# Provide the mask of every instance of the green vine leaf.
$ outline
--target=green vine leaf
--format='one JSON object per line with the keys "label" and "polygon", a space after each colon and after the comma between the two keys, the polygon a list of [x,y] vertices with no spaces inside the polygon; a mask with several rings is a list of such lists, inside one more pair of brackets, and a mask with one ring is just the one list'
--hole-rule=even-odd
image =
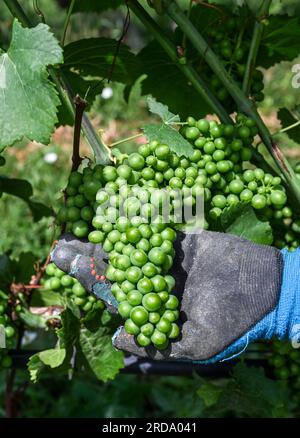
{"label": "green vine leaf", "polygon": [[63,306],[64,302],[62,298],[62,296],[60,292],[48,291],[50,290],[37,289],[32,296],[31,301],[31,306],[35,307],[54,306]]}
{"label": "green vine leaf", "polygon": [[300,35],[300,19],[296,17],[295,18],[291,18],[286,15],[271,15],[268,20],[268,24],[265,28],[261,47],[257,61],[257,65],[268,68],[278,62],[285,60],[291,61],[299,55],[300,51],[299,43]]}
{"label": "green vine leaf", "polygon": [[272,229],[269,222],[263,222],[258,219],[252,207],[249,204],[241,203],[236,206],[230,207],[224,211],[221,217],[221,227],[222,231],[238,236],[259,244],[271,245],[273,241]]}
{"label": "green vine leaf", "polygon": [[73,10],[73,13],[78,12],[96,12],[100,13],[108,9],[115,9],[119,6],[124,3],[123,0],[100,0],[102,1],[96,0],[77,0],[75,3]]}
{"label": "green vine leaf", "polygon": [[24,308],[22,308],[22,310],[19,315],[21,321],[28,327],[35,329],[45,329],[46,327],[46,319],[43,317],[39,315],[31,313],[28,309]]}
{"label": "green vine leaf", "polygon": [[288,416],[289,408],[289,394],[287,386],[281,381],[271,379],[266,376],[263,368],[248,366],[244,363],[238,363],[233,369],[231,377],[221,384],[218,385],[214,382],[204,383],[197,392],[198,396],[202,399],[206,407],[205,416],[210,417],[225,417],[234,412],[237,417],[261,418],[278,417],[282,418]]}
{"label": "green vine leaf", "polygon": [[65,358],[66,354],[66,350],[63,348],[54,348],[56,349],[51,349],[45,350],[39,353],[39,357],[40,359],[43,363],[51,368],[56,368],[62,364]]}
{"label": "green vine leaf", "polygon": [[79,320],[75,317],[71,310],[67,308],[62,312],[60,316],[61,318],[61,322],[62,326],[57,331],[57,335],[60,341],[60,345],[64,347],[69,354],[72,352],[73,347],[78,339],[79,336],[80,324]]}
{"label": "green vine leaf", "polygon": [[39,202],[34,201],[31,199],[33,192],[31,184],[26,180],[6,177],[1,175],[0,178],[0,191],[20,198],[27,202],[33,216],[34,221],[39,221],[43,217],[48,217],[53,215],[53,210],[47,206]]}
{"label": "green vine leaf", "polygon": [[83,327],[80,332],[79,343],[83,354],[91,369],[98,379],[105,382],[110,379],[113,379],[124,365],[122,352],[115,349],[112,344],[111,337],[111,332],[106,327],[100,326],[96,330],[92,330],[86,327]]}
{"label": "green vine leaf", "polygon": [[169,124],[180,122],[180,118],[179,115],[176,115],[169,111],[168,106],[156,101],[157,100],[153,98],[148,96],[147,101],[149,109],[150,112],[157,115],[161,118],[164,123]]}
{"label": "green vine leaf", "polygon": [[11,259],[9,258],[7,254],[1,254],[0,257],[0,288],[7,288],[13,280],[14,276],[14,265]]}
{"label": "green vine leaf", "polygon": [[40,374],[44,367],[44,365],[40,359],[38,354],[34,354],[36,355],[31,356],[27,364],[28,371],[30,376],[30,380],[34,383],[36,383],[38,381]]}
{"label": "green vine leaf", "polygon": [[[138,62],[136,57],[125,44],[121,44],[116,58],[115,59],[116,49],[116,40],[107,38],[86,38],[71,43],[65,46],[64,51],[64,64],[63,68],[64,72],[74,71],[79,72],[81,76],[85,77],[108,78],[112,73],[113,80],[124,83],[131,83],[137,69]],[[101,89],[98,88],[99,93]]]}
{"label": "green vine leaf", "polygon": [[208,408],[213,406],[217,403],[222,392],[222,388],[211,382],[204,382],[201,386],[197,391],[197,395],[202,399],[206,407],[208,407]]}
{"label": "green vine leaf", "polygon": [[27,364],[28,370],[30,375],[30,379],[33,383],[37,382],[44,367],[57,368],[62,365],[65,359],[66,355],[66,350],[63,348],[55,348],[53,349],[49,349],[38,353],[31,356]]}
{"label": "green vine leaf", "polygon": [[57,121],[57,107],[60,103],[55,86],[49,81],[46,67],[63,62],[62,51],[56,39],[50,31],[48,26],[42,23],[33,28],[23,28],[19,22],[15,19],[13,24],[11,45],[6,53],[2,52],[0,59],[0,138],[0,151],[25,137],[45,144],[49,143],[51,134]]}
{"label": "green vine leaf", "polygon": [[36,256],[31,252],[27,251],[29,252],[24,252],[20,253],[18,260],[15,265],[15,269],[14,267],[15,272],[14,281],[17,283],[22,283],[27,284],[30,280],[32,275],[34,275],[34,264],[36,260]]}
{"label": "green vine leaf", "polygon": [[167,144],[173,152],[180,156],[190,157],[193,153],[193,149],[190,143],[182,137],[180,133],[175,129],[170,126],[164,123],[160,125],[148,124],[142,127],[145,134],[149,141],[156,140],[163,144]]}
{"label": "green vine leaf", "polygon": [[180,114],[182,120],[188,116],[193,116],[198,119],[212,112],[212,108],[208,105],[204,99],[199,98],[193,86],[189,84],[186,77],[181,71],[176,63],[171,60],[157,41],[153,40],[138,53],[136,57],[138,62],[135,80],[143,74],[147,75],[146,79],[142,82],[142,91],[143,95],[151,95],[161,102],[164,102],[173,113]]}

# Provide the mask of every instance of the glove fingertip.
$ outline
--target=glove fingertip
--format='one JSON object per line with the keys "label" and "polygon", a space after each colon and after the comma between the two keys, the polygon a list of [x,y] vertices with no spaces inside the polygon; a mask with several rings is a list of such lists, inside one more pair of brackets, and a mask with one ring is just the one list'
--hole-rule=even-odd
{"label": "glove fingertip", "polygon": [[106,305],[108,310],[112,313],[117,313],[118,306],[118,302],[112,293],[110,284],[103,282],[104,283],[96,282],[92,287],[92,292],[97,298],[102,300],[105,304]]}

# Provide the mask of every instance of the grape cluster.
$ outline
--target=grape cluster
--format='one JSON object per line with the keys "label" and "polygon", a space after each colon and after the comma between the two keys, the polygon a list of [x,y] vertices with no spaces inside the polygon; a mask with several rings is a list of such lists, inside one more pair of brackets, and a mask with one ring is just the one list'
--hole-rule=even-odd
{"label": "grape cluster", "polygon": [[66,203],[58,212],[57,219],[60,223],[67,223],[67,231],[70,231],[79,238],[86,237],[89,232],[94,214],[94,206],[96,194],[102,186],[102,166],[95,166],[93,170],[89,167],[84,168],[82,173],[78,172],[72,172],[69,179],[65,192],[67,196]]}
{"label": "grape cluster", "polygon": [[[9,305],[9,299],[8,295],[4,292],[0,290],[0,320],[1,332],[4,331],[5,343],[5,348],[0,348],[0,368],[8,368],[12,365],[12,360],[8,353],[8,349],[12,348],[16,341],[16,337],[17,331],[14,323],[11,316],[11,309]],[[20,309],[19,307],[15,310],[19,311]],[[1,335],[2,338],[2,332]]]}
{"label": "grape cluster", "polygon": [[300,355],[299,351],[292,346],[290,342],[286,341],[280,341],[276,340],[272,342],[272,355],[269,359],[269,363],[273,368],[275,377],[288,383],[288,387],[292,390],[293,396],[293,401],[300,403],[299,402],[300,376]]}
{"label": "grape cluster", "polygon": [[259,168],[250,168],[243,170],[245,162],[250,162],[252,154],[250,147],[257,132],[254,120],[238,114],[236,126],[224,125],[202,119],[198,121],[190,117],[187,121],[188,125],[181,130],[183,136],[192,143],[198,152],[199,160],[196,164],[198,174],[195,179],[195,184],[205,187],[205,200],[211,202],[208,211],[208,221],[217,219],[222,213],[224,208],[236,205],[240,202],[251,203],[254,209],[258,210],[265,216],[270,217],[285,206],[287,199],[280,177],[275,177]]}
{"label": "grape cluster", "polygon": [[[183,137],[191,143],[193,151],[189,158],[177,156],[168,145],[154,141],[140,146],[138,150],[116,165],[87,167],[81,172],[72,172],[66,190],[68,196],[65,207],[58,212],[58,221],[67,222],[67,228],[78,237],[87,237],[90,242],[101,245],[109,255],[109,264],[105,275],[112,284],[112,291],[119,304],[118,311],[125,320],[125,330],[136,337],[138,344],[142,346],[153,344],[158,348],[166,348],[168,340],[178,336],[178,299],[171,292],[175,285],[174,279],[168,273],[173,264],[174,252],[173,244],[176,237],[178,204],[177,194],[180,190],[184,195],[182,208],[188,204],[194,210],[198,195],[202,193],[205,203],[206,225],[208,226],[218,218],[226,208],[242,202],[249,203],[261,214],[272,216],[283,210],[286,202],[286,195],[280,179],[250,165],[252,152],[250,147],[257,132],[255,122],[239,113],[235,125],[226,125],[203,119],[197,121],[190,116],[180,131]],[[167,217],[162,217],[161,206],[167,202],[170,209]]]}
{"label": "grape cluster", "polygon": [[[214,27],[212,25],[208,31],[208,41],[211,48],[216,53],[231,76],[241,87],[246,68],[251,39],[247,34],[245,29],[244,22],[234,17],[229,17],[222,22],[222,26]],[[218,99],[222,102],[230,113],[236,108],[234,102],[226,89],[220,80],[210,69],[207,65],[201,63],[200,68],[202,74],[210,84],[214,93]],[[263,76],[262,72],[257,69],[253,69],[250,85],[250,95],[255,101],[259,102],[264,99],[264,95],[262,91],[264,87]]]}
{"label": "grape cluster", "polygon": [[300,164],[299,162],[297,163],[293,166],[294,172],[295,172],[297,177],[300,179]]}
{"label": "grape cluster", "polygon": [[74,278],[68,275],[63,271],[56,267],[54,263],[51,263],[47,265],[45,274],[41,280],[42,290],[47,291],[51,291],[58,292],[73,300],[76,305],[80,308],[83,313],[98,309],[103,309],[104,305],[102,301],[98,300],[93,296],[89,294],[81,284]]}
{"label": "grape cluster", "polygon": [[[94,243],[101,243],[105,251],[109,253],[109,264],[105,275],[112,283],[112,292],[119,303],[118,312],[126,320],[124,327],[127,332],[136,336],[136,340],[139,345],[145,347],[152,343],[158,349],[166,348],[170,339],[178,337],[179,328],[175,321],[179,318],[179,300],[171,292],[175,285],[175,280],[168,272],[173,263],[174,252],[173,243],[176,238],[176,233],[171,225],[171,211],[165,222],[161,215],[161,207],[167,194],[171,194],[172,190],[182,187],[181,179],[175,176],[175,171],[181,160],[171,152],[167,145],[160,145],[156,141],[140,146],[138,153],[133,153],[121,164],[115,167],[107,166],[103,169],[104,189],[97,192],[96,201],[98,207],[91,223],[96,230],[89,232],[88,239]],[[164,187],[164,191],[158,190]]]}
{"label": "grape cluster", "polygon": [[[279,249],[287,248],[290,252],[296,250],[300,245],[300,219],[298,214],[297,216],[290,205],[285,205],[282,209],[278,209],[273,215],[270,222],[273,230],[274,238],[274,245]],[[300,177],[300,163],[296,163],[294,167],[295,175]]]}
{"label": "grape cluster", "polygon": [[274,234],[276,238],[274,244],[277,248],[281,249],[285,248],[291,251],[295,251],[300,245],[300,219],[292,219],[292,209],[289,207],[285,207],[281,212],[281,217],[279,216],[276,220],[272,222],[272,226],[274,230]]}

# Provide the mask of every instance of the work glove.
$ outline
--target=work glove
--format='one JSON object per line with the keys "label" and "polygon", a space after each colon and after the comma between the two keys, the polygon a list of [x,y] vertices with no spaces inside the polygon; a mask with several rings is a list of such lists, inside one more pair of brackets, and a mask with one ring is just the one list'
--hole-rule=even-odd
{"label": "work glove", "polygon": [[[165,350],[158,350],[151,346],[144,348],[137,345],[133,336],[126,333],[124,328],[120,327],[113,338],[113,343],[116,348],[135,355],[160,360],[188,360],[204,363],[212,363],[233,358],[244,351],[251,342],[275,338],[281,339],[288,338],[297,344],[298,336],[300,332],[300,248],[292,253],[285,250],[280,251],[273,247],[256,244],[229,234],[203,231],[199,234],[191,234],[177,233],[174,263],[170,274],[175,277],[176,283],[174,294],[181,300],[180,314],[181,334],[179,338],[172,341]],[[75,238],[70,234],[65,234],[59,241],[52,254],[52,261],[61,269],[78,279],[88,291],[105,301],[110,311],[116,311],[118,303],[110,290],[110,284],[103,276],[106,268],[107,256],[99,246]]]}

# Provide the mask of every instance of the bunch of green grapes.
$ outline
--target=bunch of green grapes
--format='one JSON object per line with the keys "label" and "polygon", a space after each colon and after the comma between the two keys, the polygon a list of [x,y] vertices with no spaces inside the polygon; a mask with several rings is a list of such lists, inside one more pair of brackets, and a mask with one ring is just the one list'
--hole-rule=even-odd
{"label": "bunch of green grapes", "polygon": [[[271,219],[271,225],[273,230],[274,238],[274,246],[280,249],[286,248],[290,251],[296,250],[300,245],[300,220],[299,215],[296,215],[291,206],[287,205],[282,208],[276,211]],[[300,177],[300,163],[296,163],[293,167],[296,175]]]}
{"label": "bunch of green grapes", "polygon": [[[222,213],[225,208],[242,202],[251,204],[255,210],[259,210],[265,217],[272,217],[278,210],[282,210],[286,204],[287,198],[285,191],[281,184],[281,179],[268,173],[259,168],[249,168],[252,152],[250,148],[254,137],[257,133],[257,129],[253,120],[242,115],[238,115],[236,126],[224,125],[202,119],[198,121],[192,118],[187,118],[188,125],[181,130],[183,136],[192,143],[198,153],[199,161],[191,166],[197,167],[197,175],[193,181],[198,185],[202,185],[205,189],[205,200],[209,201],[208,210],[208,221],[217,219]],[[248,170],[243,168],[247,164]]]}
{"label": "bunch of green grapes", "polygon": [[287,207],[281,211],[284,213],[289,213],[291,216],[286,216],[280,217],[276,220],[272,222],[272,224],[274,231],[275,239],[274,244],[277,248],[281,249],[285,248],[289,250],[289,251],[293,251],[297,249],[300,245],[300,219],[292,219],[292,211],[290,207]]}
{"label": "bunch of green grapes", "polygon": [[41,280],[40,284],[44,287],[41,290],[58,292],[72,299],[77,306],[81,309],[83,313],[86,313],[93,310],[100,309],[104,308],[104,303],[88,293],[78,280],[68,275],[63,271],[56,267],[54,263],[50,263],[46,268],[45,274]]}
{"label": "bunch of green grapes", "polygon": [[107,166],[103,169],[104,189],[99,191],[96,197],[98,207],[92,223],[96,229],[88,235],[89,242],[102,244],[103,248],[109,255],[109,263],[105,277],[112,282],[112,292],[119,303],[118,312],[125,320],[125,330],[135,336],[138,344],[145,347],[152,343],[158,349],[166,348],[170,339],[178,338],[179,328],[176,322],[179,316],[179,300],[171,292],[175,285],[175,280],[168,272],[172,266],[175,253],[173,246],[177,234],[170,225],[172,207],[166,221],[160,216],[163,201],[171,202],[173,189],[180,188],[177,183],[181,181],[174,173],[180,161],[178,157],[170,151],[169,147],[154,141],[149,144],[140,146],[138,153],[131,154],[123,163],[116,166]]}
{"label": "bunch of green grapes", "polygon": [[[262,169],[249,168],[252,153],[250,147],[258,131],[253,120],[238,114],[235,125],[226,125],[203,119],[197,121],[190,116],[180,132],[193,146],[193,151],[189,158],[177,156],[168,145],[155,141],[142,145],[125,159],[114,166],[96,166],[92,169],[87,167],[81,172],[73,172],[70,176],[67,192],[68,196],[67,203],[58,214],[59,220],[67,220],[69,229],[78,237],[87,237],[90,242],[101,245],[109,255],[109,264],[105,275],[112,283],[112,290],[119,304],[119,313],[125,320],[125,329],[136,337],[137,342],[142,346],[153,344],[158,348],[167,348],[168,339],[178,337],[178,298],[170,293],[176,284],[169,272],[173,264],[174,252],[173,244],[176,237],[178,202],[177,195],[179,190],[184,196],[182,208],[187,205],[195,209],[198,194],[204,197],[207,226],[211,225],[222,213],[225,208],[243,202],[250,203],[258,212],[268,217],[283,211],[286,201],[286,195],[279,178],[266,173]],[[162,218],[161,206],[167,203],[169,208],[168,216]]]}
{"label": "bunch of green grapes", "polygon": [[[8,295],[4,292],[0,290],[0,335],[2,343],[0,351],[0,368],[9,368],[12,364],[12,360],[8,353],[8,349],[15,347],[17,330],[11,316],[11,309],[9,305],[9,299]],[[19,311],[20,309],[19,307],[15,310]]]}
{"label": "bunch of green grapes", "polygon": [[294,172],[295,172],[297,177],[300,178],[300,164],[299,162],[297,163],[293,166]]}
{"label": "bunch of green grapes", "polygon": [[118,312],[125,320],[125,330],[136,337],[138,344],[145,347],[153,343],[155,347],[160,349],[168,347],[168,339],[176,338],[179,334],[179,327],[175,322],[179,316],[178,306],[179,302],[176,296],[170,293],[175,285],[175,279],[167,273],[173,263],[174,252],[173,243],[176,237],[175,231],[163,223],[148,224],[143,222],[138,226],[130,221],[126,224],[121,216],[113,230],[108,233],[103,244],[104,249],[109,249],[109,265],[106,272],[106,276],[112,283],[112,292],[119,303]]}
{"label": "bunch of green grapes", "polygon": [[285,342],[276,340],[272,342],[272,355],[269,359],[269,363],[274,369],[274,374],[278,379],[286,381],[288,383],[289,387],[293,391],[295,400],[299,402],[300,376],[300,354],[299,350],[294,348],[290,342],[286,341]]}
{"label": "bunch of green grapes", "polygon": [[70,231],[79,238],[86,237],[91,229],[91,224],[94,214],[94,205],[96,194],[102,186],[102,166],[96,166],[92,170],[89,166],[83,169],[82,173],[76,171],[71,173],[69,179],[65,192],[67,197],[65,205],[59,211],[57,215],[58,222],[67,224],[66,231]]}
{"label": "bunch of green grapes", "polygon": [[[210,27],[207,34],[208,38],[208,42],[210,46],[220,59],[224,66],[231,76],[241,87],[246,68],[247,60],[251,41],[251,37],[247,33],[247,28],[252,29],[252,25],[248,25],[245,29],[245,20],[240,20],[234,17],[228,17],[223,21],[221,26],[214,27]],[[201,73],[210,85],[215,95],[223,104],[230,113],[236,108],[233,100],[220,80],[211,70],[207,64],[201,63],[200,67]],[[264,95],[262,91],[264,87],[263,76],[262,72],[255,68],[252,73],[250,85],[250,95],[255,101],[259,102],[264,99]]]}

